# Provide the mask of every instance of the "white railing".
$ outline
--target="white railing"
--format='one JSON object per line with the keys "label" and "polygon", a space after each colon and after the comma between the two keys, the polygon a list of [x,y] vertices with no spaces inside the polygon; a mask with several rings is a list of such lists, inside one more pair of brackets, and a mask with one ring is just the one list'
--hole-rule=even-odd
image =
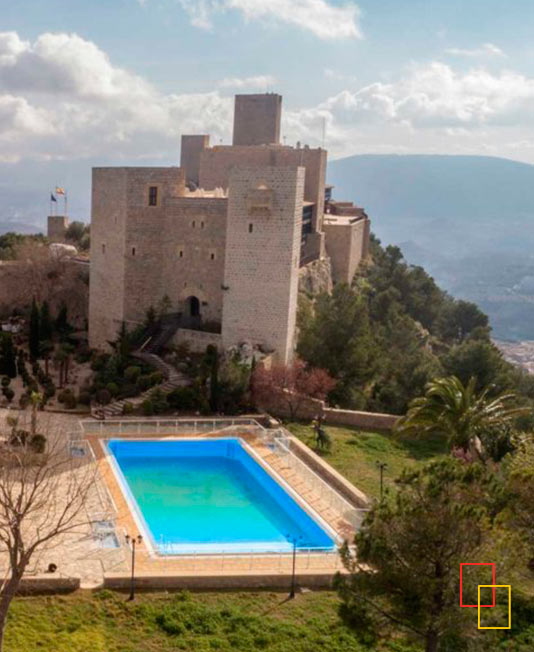
{"label": "white railing", "polygon": [[216,432],[238,427],[247,427],[247,431],[264,438],[267,432],[255,419],[244,417],[234,418],[218,418],[172,419],[168,418],[154,419],[141,419],[107,420],[103,421],[87,420],[80,421],[80,426],[85,436],[92,435],[109,437],[116,436],[167,435],[192,435]]}
{"label": "white railing", "polygon": [[117,509],[114,501],[106,485],[101,476],[93,449],[89,442],[85,439],[71,438],[69,444],[69,452],[71,456],[76,457],[84,458],[95,467],[95,481],[93,485],[96,495],[98,504],[96,510],[92,504],[89,508],[91,521],[106,520],[110,520],[115,521],[117,514]]}
{"label": "white railing", "polygon": [[[233,570],[251,570],[258,568],[281,571],[284,569],[291,570],[292,560],[292,549],[278,552],[265,552],[241,550],[237,552],[224,551],[208,553],[200,550],[186,553],[178,553],[172,543],[158,542],[155,551],[158,557],[158,562],[168,562],[171,567],[175,567],[177,561],[184,563],[188,570],[207,570],[211,569],[222,570],[229,568]],[[315,569],[332,569],[337,570],[343,567],[342,561],[337,547],[333,549],[311,548],[296,548],[296,571]]]}
{"label": "white railing", "polygon": [[290,438],[280,429],[272,438],[271,448],[279,457],[288,468],[294,471],[305,482],[309,489],[317,495],[330,507],[339,514],[358,532],[368,509],[356,507],[346,499],[327,482],[308,466],[305,462],[292,452]]}

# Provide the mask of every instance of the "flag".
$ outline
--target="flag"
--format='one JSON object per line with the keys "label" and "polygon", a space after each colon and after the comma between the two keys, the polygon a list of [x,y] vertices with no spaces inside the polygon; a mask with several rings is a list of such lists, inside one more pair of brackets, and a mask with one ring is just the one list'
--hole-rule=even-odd
{"label": "flag", "polygon": [[50,197],[50,201],[53,202],[57,202],[57,200],[55,196],[51,193]]}
{"label": "flag", "polygon": [[61,187],[56,187],[55,191],[57,195],[66,195],[65,189]]}

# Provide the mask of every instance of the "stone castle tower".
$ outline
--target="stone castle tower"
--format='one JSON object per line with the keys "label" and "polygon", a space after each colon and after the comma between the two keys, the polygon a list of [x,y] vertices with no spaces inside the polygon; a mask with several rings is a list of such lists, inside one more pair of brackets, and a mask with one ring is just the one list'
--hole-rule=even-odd
{"label": "stone castle tower", "polygon": [[180,167],[160,168],[125,167],[93,169],[89,325],[90,346],[100,349],[107,348],[124,321],[130,328],[143,322],[147,310],[168,296],[177,321],[174,342],[186,342],[194,348],[204,349],[209,342],[223,349],[246,341],[276,355],[284,363],[293,357],[299,271],[302,266],[330,254],[338,281],[350,281],[358,261],[366,251],[370,223],[364,212],[351,204],[332,202],[330,187],[325,185],[326,157],[325,150],[280,145],[281,96],[273,94],[236,96],[233,145],[210,147],[208,135],[183,135]]}

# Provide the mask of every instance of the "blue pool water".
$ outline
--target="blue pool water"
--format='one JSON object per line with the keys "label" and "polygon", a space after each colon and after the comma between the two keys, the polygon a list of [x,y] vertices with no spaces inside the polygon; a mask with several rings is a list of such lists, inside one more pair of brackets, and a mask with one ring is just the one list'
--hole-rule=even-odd
{"label": "blue pool water", "polygon": [[198,552],[284,552],[293,549],[287,537],[298,537],[298,548],[332,549],[335,545],[333,540],[264,469],[245,449],[238,439],[149,441],[145,440],[130,441],[117,439],[108,441],[108,448],[115,458],[123,488],[132,501],[135,510],[154,546],[162,554],[172,554]]}

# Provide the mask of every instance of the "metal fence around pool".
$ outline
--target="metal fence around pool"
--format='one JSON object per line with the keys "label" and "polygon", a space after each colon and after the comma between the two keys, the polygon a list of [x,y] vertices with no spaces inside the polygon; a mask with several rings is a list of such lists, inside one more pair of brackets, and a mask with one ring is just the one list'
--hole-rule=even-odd
{"label": "metal fence around pool", "polygon": [[[293,451],[290,438],[284,429],[266,429],[256,419],[247,417],[236,418],[160,419],[155,418],[110,420],[101,421],[85,420],[80,422],[81,432],[71,434],[72,446],[85,445],[88,455],[94,455],[91,447],[83,437],[94,436],[106,438],[121,437],[141,437],[150,435],[175,436],[186,436],[218,433],[238,436],[240,428],[258,437],[279,459],[285,467],[293,471],[304,481],[305,485],[327,505],[349,523],[355,531],[359,530],[368,509],[358,508],[346,499]],[[270,554],[250,552],[208,554],[200,552],[196,554],[179,555],[180,558],[190,560],[196,566],[197,560],[205,559],[206,563],[218,565],[220,560],[221,567],[227,567],[231,560],[264,557],[286,559],[288,552]],[[327,558],[334,568],[340,568],[340,561],[337,551],[299,549],[297,555],[301,560],[306,556],[308,567],[313,567],[315,562],[323,563]],[[104,503],[110,496],[106,487]],[[167,555],[158,556],[159,560]]]}

